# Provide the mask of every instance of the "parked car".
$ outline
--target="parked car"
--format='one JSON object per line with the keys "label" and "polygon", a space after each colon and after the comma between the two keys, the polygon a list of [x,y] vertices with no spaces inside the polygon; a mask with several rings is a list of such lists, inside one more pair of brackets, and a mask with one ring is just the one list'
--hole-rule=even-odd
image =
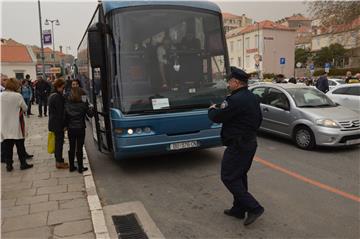
{"label": "parked car", "polygon": [[309,150],[314,148],[316,145],[331,146],[353,145],[360,144],[360,125],[359,114],[335,103],[323,93],[316,89],[301,84],[263,84],[250,87],[249,89],[260,99],[263,116],[263,121],[260,130],[286,137],[294,140],[295,144],[300,148]]}
{"label": "parked car", "polygon": [[360,83],[354,83],[352,84],[347,84],[341,85],[332,89],[328,92],[326,93],[328,97],[329,97],[335,102],[354,111],[358,113],[360,113]]}
{"label": "parked car", "polygon": [[328,79],[329,87],[330,89],[334,88],[340,85],[345,84],[345,80],[336,78],[330,78]]}

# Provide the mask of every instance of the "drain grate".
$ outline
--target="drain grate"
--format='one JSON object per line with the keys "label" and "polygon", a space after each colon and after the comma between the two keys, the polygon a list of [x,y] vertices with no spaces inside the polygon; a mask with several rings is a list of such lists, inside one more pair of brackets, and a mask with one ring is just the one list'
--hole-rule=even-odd
{"label": "drain grate", "polygon": [[147,235],[145,233],[136,218],[134,213],[131,214],[119,216],[112,216],[112,219],[114,223],[117,234],[119,239],[148,239]]}

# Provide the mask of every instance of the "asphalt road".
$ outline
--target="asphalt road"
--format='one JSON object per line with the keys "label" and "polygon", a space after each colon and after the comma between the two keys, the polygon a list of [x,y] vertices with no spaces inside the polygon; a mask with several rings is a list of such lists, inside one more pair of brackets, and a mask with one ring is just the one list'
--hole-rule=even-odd
{"label": "asphalt road", "polygon": [[241,220],[223,215],[223,209],[231,207],[232,197],[220,181],[220,163],[224,147],[175,155],[143,158],[120,163],[97,151],[88,131],[86,145],[99,195],[104,205],[109,205],[132,201],[141,201],[159,228],[166,238],[309,238],[360,238],[360,147],[344,148],[321,148],[311,152],[298,149],[290,141],[261,133],[258,139],[259,146],[256,154],[256,158],[249,173],[249,190],[265,208],[265,214],[252,225],[245,228]]}

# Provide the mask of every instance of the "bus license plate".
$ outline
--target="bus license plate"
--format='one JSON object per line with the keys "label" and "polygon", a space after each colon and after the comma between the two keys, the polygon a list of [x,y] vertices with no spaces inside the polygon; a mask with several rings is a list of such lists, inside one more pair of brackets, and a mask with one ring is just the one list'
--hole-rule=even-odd
{"label": "bus license plate", "polygon": [[170,150],[176,150],[192,148],[200,146],[198,145],[200,144],[196,141],[190,141],[186,142],[182,142],[170,144]]}

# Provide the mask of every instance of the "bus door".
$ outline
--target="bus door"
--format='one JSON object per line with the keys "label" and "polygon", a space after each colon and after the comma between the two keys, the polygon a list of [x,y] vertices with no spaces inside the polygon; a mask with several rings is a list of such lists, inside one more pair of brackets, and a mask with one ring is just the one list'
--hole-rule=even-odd
{"label": "bus door", "polygon": [[93,123],[93,127],[96,131],[96,136],[95,134],[97,143],[100,151],[104,150],[109,151],[111,150],[111,142],[109,142],[109,133],[110,127],[107,128],[109,120],[109,114],[106,106],[105,108],[106,99],[103,98],[107,96],[105,95],[103,89],[104,85],[101,79],[101,73],[100,68],[92,68],[93,78],[93,97],[95,113]]}

